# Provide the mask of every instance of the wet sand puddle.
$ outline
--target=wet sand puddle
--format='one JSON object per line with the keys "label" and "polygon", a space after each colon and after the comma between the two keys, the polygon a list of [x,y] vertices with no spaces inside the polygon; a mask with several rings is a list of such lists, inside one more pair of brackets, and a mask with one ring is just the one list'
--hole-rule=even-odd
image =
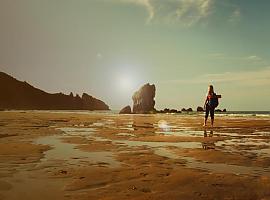
{"label": "wet sand puddle", "polygon": [[253,132],[255,133],[247,134],[227,133],[220,133],[231,137],[232,138],[221,141],[216,142],[215,145],[220,148],[224,151],[231,152],[236,152],[241,153],[239,152],[253,153],[257,155],[257,156],[270,157],[270,142],[269,144],[270,138],[270,132]]}
{"label": "wet sand puddle", "polygon": [[238,175],[246,175],[259,176],[263,175],[266,176],[270,176],[270,167],[265,168],[261,167],[252,167],[235,165],[222,163],[212,163],[200,161],[193,158],[192,157],[180,156],[174,153],[169,150],[164,148],[160,148],[155,150],[155,154],[172,159],[178,159],[185,160],[186,162],[185,166],[188,168],[197,169],[210,172],[211,173],[230,173]]}
{"label": "wet sand puddle", "polygon": [[35,142],[37,144],[48,145],[53,148],[44,153],[44,158],[41,159],[41,162],[63,161],[63,164],[74,165],[83,165],[88,164],[101,166],[116,167],[120,167],[120,162],[114,159],[112,152],[105,151],[97,152],[89,152],[83,151],[77,148],[76,149],[77,144],[66,143],[62,141],[63,138],[67,138],[73,136],[79,136],[89,138],[96,129],[83,127],[79,128],[69,127],[62,128],[56,128],[63,131],[63,135],[59,135],[47,136],[38,138]]}
{"label": "wet sand puddle", "polygon": [[53,148],[52,149],[45,152],[45,156],[41,160],[41,162],[47,162],[59,161],[59,160],[64,162],[64,164],[75,165],[91,164],[92,166],[93,164],[100,165],[104,165],[110,167],[116,167],[120,166],[120,163],[115,160],[112,153],[104,151],[105,152],[88,152],[77,149],[75,144],[66,143],[62,141],[61,140],[62,136],[46,136],[48,137],[43,137],[36,140],[37,145],[38,144],[49,145]]}
{"label": "wet sand puddle", "polygon": [[[199,131],[190,130],[190,128],[165,125],[165,127],[162,127],[161,130],[156,131],[155,133],[160,134],[166,136],[183,136],[196,137],[200,136],[209,137],[219,136],[220,137],[224,137],[224,140],[213,142],[203,142],[201,146],[209,146],[206,148],[217,148],[220,150],[228,152],[239,152],[243,151],[256,154],[259,156],[270,157],[270,132],[266,132],[256,131],[252,133],[248,133],[226,132],[218,132],[211,130],[206,129]],[[234,130],[233,128],[230,128],[230,132]],[[238,130],[241,128],[234,128]],[[156,126],[160,128],[157,124]]]}

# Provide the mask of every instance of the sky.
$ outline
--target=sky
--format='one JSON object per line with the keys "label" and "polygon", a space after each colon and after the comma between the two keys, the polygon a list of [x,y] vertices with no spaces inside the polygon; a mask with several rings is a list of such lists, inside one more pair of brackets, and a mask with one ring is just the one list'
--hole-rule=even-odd
{"label": "sky", "polygon": [[0,0],[0,70],[48,92],[63,92],[67,94],[71,92],[81,94],[86,92],[104,101],[113,109],[119,109],[132,103],[131,96],[139,87],[146,83],[156,84],[156,109],[171,108],[180,109],[184,107],[195,107],[203,105],[208,85],[213,83],[216,93],[222,95],[219,108],[226,108],[233,111],[244,110],[270,110],[270,0],[264,0],[117,0]]}

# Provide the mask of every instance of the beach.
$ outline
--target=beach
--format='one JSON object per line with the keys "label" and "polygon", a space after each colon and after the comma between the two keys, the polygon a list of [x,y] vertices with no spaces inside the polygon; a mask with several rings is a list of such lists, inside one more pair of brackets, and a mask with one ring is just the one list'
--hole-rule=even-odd
{"label": "beach", "polygon": [[83,200],[90,199],[114,200],[119,199],[168,199],[172,200],[187,199],[226,199],[265,200],[270,199],[270,116],[252,116],[216,115],[214,128],[203,127],[203,114],[186,115],[182,114],[175,114],[121,115],[110,112],[104,112],[96,113],[92,112],[28,111],[1,111],[0,119],[0,200],[69,199]]}

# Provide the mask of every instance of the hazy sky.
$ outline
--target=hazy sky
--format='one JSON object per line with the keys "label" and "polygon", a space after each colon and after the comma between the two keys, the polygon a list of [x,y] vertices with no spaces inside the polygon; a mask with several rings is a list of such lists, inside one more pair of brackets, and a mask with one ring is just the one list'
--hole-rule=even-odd
{"label": "hazy sky", "polygon": [[180,109],[184,107],[196,107],[203,104],[208,84],[213,83],[217,93],[223,96],[220,107],[232,110],[270,110],[270,0],[115,0],[0,0],[0,70],[12,75],[20,80],[25,80],[31,84],[49,92],[79,93],[86,92],[105,101],[113,109],[118,109],[131,103],[131,97],[134,91],[144,83],[150,82],[156,84],[156,108],[162,108],[166,107]]}

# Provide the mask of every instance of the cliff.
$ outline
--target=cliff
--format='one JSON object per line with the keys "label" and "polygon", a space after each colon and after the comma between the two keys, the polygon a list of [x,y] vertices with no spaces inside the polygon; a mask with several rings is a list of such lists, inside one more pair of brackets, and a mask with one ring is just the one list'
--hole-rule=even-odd
{"label": "cliff", "polygon": [[0,72],[0,109],[9,109],[28,110],[32,109],[39,110],[109,110],[109,106],[102,101],[84,93],[81,98],[78,94],[74,97],[72,93],[70,95],[66,95],[62,93],[58,93],[52,94],[45,92],[32,86],[26,82],[19,81],[12,77],[7,74]]}

